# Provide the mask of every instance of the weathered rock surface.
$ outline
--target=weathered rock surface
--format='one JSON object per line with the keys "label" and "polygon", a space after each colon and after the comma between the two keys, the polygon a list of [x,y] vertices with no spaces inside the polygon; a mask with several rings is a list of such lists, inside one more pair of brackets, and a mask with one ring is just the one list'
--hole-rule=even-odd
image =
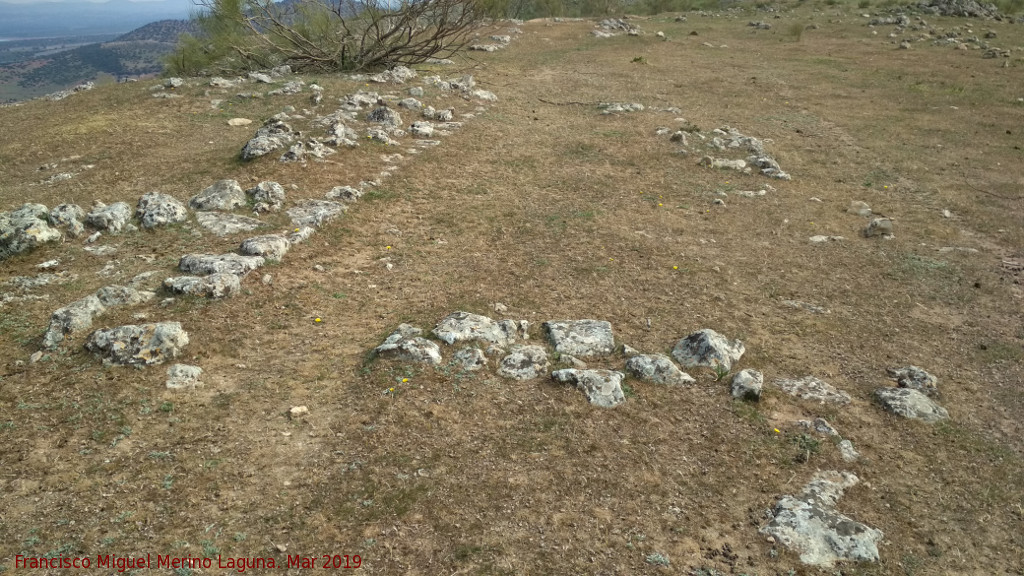
{"label": "weathered rock surface", "polygon": [[896,381],[899,387],[913,389],[933,398],[937,398],[940,395],[937,387],[938,378],[919,367],[910,365],[906,367],[888,370],[888,374]]}
{"label": "weathered rock surface", "polygon": [[154,293],[123,286],[106,286],[87,296],[55,311],[51,316],[48,328],[43,339],[43,348],[53,350],[69,336],[75,333],[84,331],[91,327],[94,318],[103,313],[110,307],[126,305],[134,305],[153,298]]}
{"label": "weathered rock surface", "polygon": [[347,203],[355,202],[362,196],[363,192],[359,189],[349,186],[336,186],[327,193],[325,197],[330,200],[336,200]]}
{"label": "weathered rock surface", "polygon": [[85,212],[81,207],[75,204],[65,203],[57,206],[52,209],[48,216],[48,221],[51,226],[57,228],[63,228],[68,236],[73,237],[77,237],[84,233],[84,226],[82,222],[85,217]]}
{"label": "weathered rock surface", "polygon": [[858,460],[860,456],[859,452],[854,447],[852,442],[848,439],[843,439],[837,444],[840,454],[844,461],[850,462],[854,462]]}
{"label": "weathered rock surface", "polygon": [[0,212],[0,261],[48,242],[58,241],[61,237],[60,232],[49,225],[47,207],[40,204],[25,204],[18,209],[11,212]]}
{"label": "weathered rock surface", "polygon": [[751,369],[746,369],[737,373],[732,380],[731,390],[733,398],[755,401],[759,401],[762,393],[764,380],[762,372]]}
{"label": "weathered rock surface", "polygon": [[835,506],[844,491],[858,483],[859,479],[851,473],[830,471],[817,473],[798,496],[785,495],[781,498],[772,511],[774,518],[768,525],[760,529],[760,533],[773,536],[779,543],[799,553],[802,563],[822,567],[830,567],[841,561],[877,561],[879,557],[877,544],[883,537],[883,532],[855,521],[835,510]]}
{"label": "weathered rock surface", "polygon": [[695,383],[695,379],[678,368],[670,358],[661,354],[640,354],[631,356],[626,362],[625,366],[627,373],[641,380],[668,385],[687,385]]}
{"label": "weathered rock surface", "polygon": [[183,364],[175,364],[168,368],[167,373],[166,387],[169,389],[175,389],[194,388],[200,386],[202,383],[200,379],[203,371],[201,367]]}
{"label": "weathered rock surface", "polygon": [[219,181],[208,187],[190,199],[189,204],[195,210],[221,210],[228,211],[246,204],[246,195],[236,180],[225,179]]}
{"label": "weathered rock surface", "polygon": [[187,273],[207,275],[217,273],[228,273],[241,277],[265,264],[265,259],[258,256],[246,256],[228,253],[219,255],[207,254],[191,254],[183,256],[179,262],[179,269]]}
{"label": "weathered rock surface", "polygon": [[187,220],[188,212],[185,206],[172,196],[155,192],[150,192],[141,197],[137,205],[135,215],[140,221],[142,227],[147,229],[181,222]]}
{"label": "weathered rock surface", "polygon": [[86,224],[98,229],[112,233],[118,233],[125,229],[129,222],[132,216],[132,211],[129,205],[124,202],[119,202],[109,205],[96,201],[92,210],[86,217]]}
{"label": "weathered rock surface", "polygon": [[252,218],[229,213],[211,212],[200,211],[196,213],[196,220],[199,225],[210,232],[218,236],[224,236],[244,232],[248,232],[264,226],[263,222],[257,219]]}
{"label": "weathered rock surface", "polygon": [[865,237],[882,236],[891,236],[893,233],[893,223],[891,219],[887,218],[874,218],[864,230],[863,233]]}
{"label": "weathered rock surface", "polygon": [[280,210],[286,197],[286,193],[284,188],[276,182],[268,181],[264,181],[251,188],[246,190],[245,194],[253,199],[254,205],[254,211],[261,213]]}
{"label": "weathered rock surface", "polygon": [[343,214],[347,211],[347,206],[343,203],[327,200],[319,200],[307,199],[286,211],[296,228],[306,226],[313,228],[320,228],[326,223]]}
{"label": "weathered rock surface", "polygon": [[517,380],[526,380],[535,378],[546,372],[548,365],[547,353],[543,347],[534,345],[517,346],[502,359],[498,369],[498,375]]}
{"label": "weathered rock surface", "polygon": [[851,400],[849,394],[813,376],[809,376],[799,379],[777,379],[774,384],[792,396],[807,400],[843,405],[848,404]]}
{"label": "weathered rock surface", "polygon": [[745,345],[739,340],[729,341],[726,337],[710,329],[702,329],[680,340],[673,349],[672,355],[681,365],[688,368],[697,367],[707,367],[717,370],[722,369],[729,371],[735,363],[739,361],[745,351]]}
{"label": "weathered rock surface", "polygon": [[90,336],[85,346],[90,351],[102,357],[105,364],[141,366],[159,364],[178,356],[183,348],[189,343],[189,338],[179,322],[164,322],[152,324],[127,325],[109,329],[96,330]]}
{"label": "weathered rock surface", "polygon": [[948,411],[940,406],[927,396],[917,390],[909,388],[880,388],[875,391],[874,395],[876,399],[886,411],[905,418],[920,420],[927,423],[935,423],[949,418]]}
{"label": "weathered rock surface", "polygon": [[439,347],[436,343],[421,337],[422,330],[407,324],[401,324],[383,343],[374,349],[377,356],[383,358],[394,358],[409,361],[440,365],[442,361]]}
{"label": "weathered rock surface", "polygon": [[497,345],[502,348],[506,348],[518,340],[525,338],[528,325],[525,321],[521,323],[510,320],[496,321],[486,316],[461,311],[457,311],[448,315],[437,324],[432,331],[440,339],[450,345],[459,342],[481,341]]}
{"label": "weathered rock surface", "polygon": [[545,322],[542,327],[558,353],[584,358],[588,357],[609,355],[614,351],[615,347],[614,337],[611,324],[606,321],[584,319],[582,320],[556,321]]}
{"label": "weathered rock surface", "polygon": [[168,278],[163,282],[164,287],[173,293],[215,299],[231,297],[239,293],[241,288],[240,276],[226,272],[218,272],[203,277],[189,276],[184,276]]}
{"label": "weathered rock surface", "polygon": [[402,119],[398,112],[387,106],[382,105],[377,107],[368,114],[366,118],[367,122],[379,124],[389,127],[396,128],[400,128],[403,124]]}
{"label": "weathered rock surface", "polygon": [[606,370],[590,370],[565,369],[552,372],[551,376],[554,380],[564,383],[573,385],[586,395],[591,404],[607,408],[616,406],[624,402],[625,398],[621,385],[624,376],[621,372]]}
{"label": "weathered rock surface", "polygon": [[262,256],[268,260],[281,260],[291,246],[291,242],[285,237],[278,235],[265,235],[246,239],[241,243],[239,252],[244,255]]}
{"label": "weathered rock surface", "polygon": [[253,138],[246,143],[241,152],[242,159],[248,161],[268,154],[278,149],[286,147],[293,141],[295,134],[290,126],[278,118],[272,118],[257,130]]}
{"label": "weathered rock surface", "polygon": [[465,371],[477,371],[486,367],[488,361],[483,351],[478,348],[468,347],[458,350],[453,356],[453,363]]}

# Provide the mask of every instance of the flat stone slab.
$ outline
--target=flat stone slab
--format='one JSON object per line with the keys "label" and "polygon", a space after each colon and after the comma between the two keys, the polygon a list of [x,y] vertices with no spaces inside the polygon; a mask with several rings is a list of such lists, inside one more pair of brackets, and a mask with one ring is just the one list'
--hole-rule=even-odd
{"label": "flat stone slab", "polygon": [[203,275],[218,273],[229,273],[241,277],[265,264],[265,259],[258,256],[246,256],[230,253],[221,255],[207,254],[191,254],[183,256],[179,262],[179,269],[187,273]]}
{"label": "flat stone slab", "polygon": [[241,243],[239,252],[244,255],[262,256],[268,260],[280,261],[290,248],[292,243],[285,237],[278,235],[265,235],[246,239]]}
{"label": "flat stone slab", "polygon": [[85,345],[86,349],[103,358],[105,364],[141,366],[160,364],[179,355],[183,347],[189,343],[189,338],[179,322],[164,322],[160,323],[137,325],[127,325],[114,328],[97,330],[92,333]]}
{"label": "flat stone slab", "polygon": [[848,404],[851,400],[849,394],[813,376],[809,376],[799,379],[778,379],[773,383],[788,394],[802,399],[841,405]]}
{"label": "flat stone slab", "polygon": [[905,418],[920,420],[927,423],[935,423],[949,418],[948,411],[939,405],[930,398],[917,390],[909,388],[881,388],[876,390],[874,394],[875,398],[886,411]]}
{"label": "flat stone slab", "polygon": [[601,407],[612,408],[626,401],[621,385],[623,379],[625,375],[620,372],[607,370],[573,369],[564,369],[551,372],[551,377],[556,381],[572,385],[584,393],[590,403]]}
{"label": "flat stone slab", "polygon": [[858,483],[859,479],[852,473],[829,471],[817,473],[798,496],[785,495],[781,498],[772,511],[773,519],[768,525],[760,529],[760,533],[772,536],[781,544],[797,552],[804,564],[822,567],[830,567],[841,561],[879,561],[877,545],[884,535],[881,531],[855,521],[836,511],[835,506],[844,491]]}
{"label": "flat stone slab", "polygon": [[498,374],[504,377],[519,380],[527,380],[535,378],[546,372],[549,364],[546,351],[543,347],[534,345],[516,347],[500,361]]}
{"label": "flat stone slab", "polygon": [[347,209],[346,204],[328,200],[318,200],[308,199],[286,211],[295,227],[305,227],[320,228],[326,223],[345,213]]}
{"label": "flat stone slab", "polygon": [[200,386],[202,383],[200,379],[203,371],[200,367],[183,364],[175,364],[168,368],[167,373],[166,387],[169,389],[177,389],[194,388]]}
{"label": "flat stone slab", "polygon": [[440,339],[450,345],[460,342],[481,341],[490,343],[505,348],[520,339],[525,339],[528,323],[509,320],[496,321],[486,316],[462,311],[457,311],[448,315],[437,324],[431,332]]}
{"label": "flat stone slab", "polygon": [[218,181],[190,199],[189,204],[193,209],[206,211],[211,210],[231,210],[246,204],[246,195],[237,181],[228,179]]}
{"label": "flat stone slab", "polygon": [[703,329],[689,335],[678,342],[673,349],[672,356],[685,368],[706,367],[717,370],[722,369],[729,371],[735,363],[739,361],[745,351],[745,345],[739,340],[729,340],[724,336],[711,329]]}
{"label": "flat stone slab", "polygon": [[674,362],[667,356],[660,354],[639,354],[631,357],[627,360],[625,366],[627,373],[641,380],[668,385],[687,385],[695,383],[695,379],[678,368]]}
{"label": "flat stone slab", "polygon": [[222,236],[255,230],[266,225],[261,221],[254,218],[227,213],[201,211],[196,213],[196,220],[200,226],[218,236]]}
{"label": "flat stone slab", "polygon": [[43,347],[48,350],[53,350],[69,336],[78,332],[83,332],[91,327],[95,317],[101,315],[109,308],[117,306],[137,304],[153,298],[154,293],[123,286],[106,286],[83,298],[53,312],[50,319],[48,328],[43,338]]}
{"label": "flat stone slab", "polygon": [[543,329],[557,352],[577,357],[605,356],[611,354],[615,348],[614,336],[610,322],[587,319],[581,320],[557,321],[551,321],[543,323]]}
{"label": "flat stone slab", "polygon": [[164,287],[173,293],[207,298],[216,299],[231,297],[239,293],[241,284],[239,276],[226,272],[219,272],[202,277],[192,276],[183,276],[168,278],[163,282]]}
{"label": "flat stone slab", "polygon": [[439,347],[436,343],[421,337],[422,330],[407,324],[400,324],[396,330],[380,345],[373,350],[377,356],[383,358],[395,358],[409,361],[440,365],[442,361]]}

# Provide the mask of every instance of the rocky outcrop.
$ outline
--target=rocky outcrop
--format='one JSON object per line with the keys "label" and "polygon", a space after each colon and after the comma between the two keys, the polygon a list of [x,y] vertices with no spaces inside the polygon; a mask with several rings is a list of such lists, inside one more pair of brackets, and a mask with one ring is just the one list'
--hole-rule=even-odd
{"label": "rocky outcrop", "polygon": [[744,344],[738,340],[731,341],[722,335],[710,329],[702,329],[680,340],[672,350],[673,357],[683,366],[688,368],[699,367],[707,367],[712,369],[729,371],[745,352]]}
{"label": "rocky outcrop", "polygon": [[407,324],[401,324],[383,343],[374,349],[374,353],[381,358],[394,358],[408,361],[438,365],[442,362],[439,346],[435,343],[422,337],[422,330]]}
{"label": "rocky outcrop", "polygon": [[48,210],[45,205],[37,204],[25,204],[18,209],[11,212],[0,212],[0,261],[43,244],[60,240],[62,234],[57,230],[51,227],[48,221]]}
{"label": "rocky outcrop", "polygon": [[616,406],[624,402],[625,398],[621,385],[624,375],[623,373],[609,370],[592,370],[565,369],[552,372],[551,376],[554,380],[574,386],[586,396],[591,404],[602,407],[608,408]]}
{"label": "rocky outcrop", "polygon": [[185,206],[172,196],[155,192],[150,192],[141,197],[137,205],[135,214],[143,228],[151,229],[160,226],[164,226],[185,221],[189,215]]}
{"label": "rocky outcrop", "polygon": [[910,419],[920,420],[926,423],[935,423],[949,418],[948,411],[939,405],[927,396],[917,390],[909,388],[881,388],[876,390],[874,394],[875,398],[885,410],[895,415]]}
{"label": "rocky outcrop", "polygon": [[578,320],[545,322],[542,326],[545,333],[558,353],[584,358],[588,357],[609,355],[614,351],[615,347],[614,337],[611,324],[606,321],[584,319]]}
{"label": "rocky outcrop", "polygon": [[641,380],[668,385],[687,385],[695,383],[695,379],[678,368],[670,358],[661,354],[639,354],[631,357],[627,360],[625,365],[627,373]]}

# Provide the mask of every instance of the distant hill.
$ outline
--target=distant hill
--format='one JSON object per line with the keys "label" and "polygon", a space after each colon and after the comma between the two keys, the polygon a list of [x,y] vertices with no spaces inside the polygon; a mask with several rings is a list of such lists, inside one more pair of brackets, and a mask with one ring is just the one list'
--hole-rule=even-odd
{"label": "distant hill", "polygon": [[0,38],[6,39],[54,37],[91,34],[119,34],[154,21],[169,19],[188,19],[195,7],[189,3],[168,0],[160,1],[134,2],[126,0],[111,0],[107,2],[48,2],[12,3],[0,1]]}
{"label": "distant hill", "polygon": [[[195,24],[187,20],[166,19],[144,25],[106,42],[96,42],[84,44],[67,42],[62,44],[59,39],[40,40],[34,41],[28,40],[0,43],[0,97],[0,102],[10,102],[34,97],[106,76],[118,79],[158,74],[163,69],[162,58],[173,50],[180,35],[194,30]],[[10,46],[10,50],[3,52],[5,46]]]}
{"label": "distant hill", "polygon": [[194,33],[197,27],[192,20],[177,20],[169,19],[150,23],[122,35],[113,40],[112,43],[150,41],[175,44],[182,33]]}

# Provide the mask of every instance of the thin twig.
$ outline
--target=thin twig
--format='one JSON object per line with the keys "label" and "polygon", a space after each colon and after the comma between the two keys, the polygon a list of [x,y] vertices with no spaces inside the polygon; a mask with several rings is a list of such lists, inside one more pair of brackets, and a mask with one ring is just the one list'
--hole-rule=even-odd
{"label": "thin twig", "polygon": [[568,106],[572,105],[589,106],[595,106],[599,104],[599,102],[579,102],[575,101],[559,102],[550,101],[543,98],[538,98],[539,101],[548,104],[558,106]]}
{"label": "thin twig", "polygon": [[996,198],[1013,201],[1023,199],[1020,197],[1011,197],[1000,195],[974,186],[968,179],[966,174],[962,170],[961,173],[965,183],[971,188],[976,191]]}

